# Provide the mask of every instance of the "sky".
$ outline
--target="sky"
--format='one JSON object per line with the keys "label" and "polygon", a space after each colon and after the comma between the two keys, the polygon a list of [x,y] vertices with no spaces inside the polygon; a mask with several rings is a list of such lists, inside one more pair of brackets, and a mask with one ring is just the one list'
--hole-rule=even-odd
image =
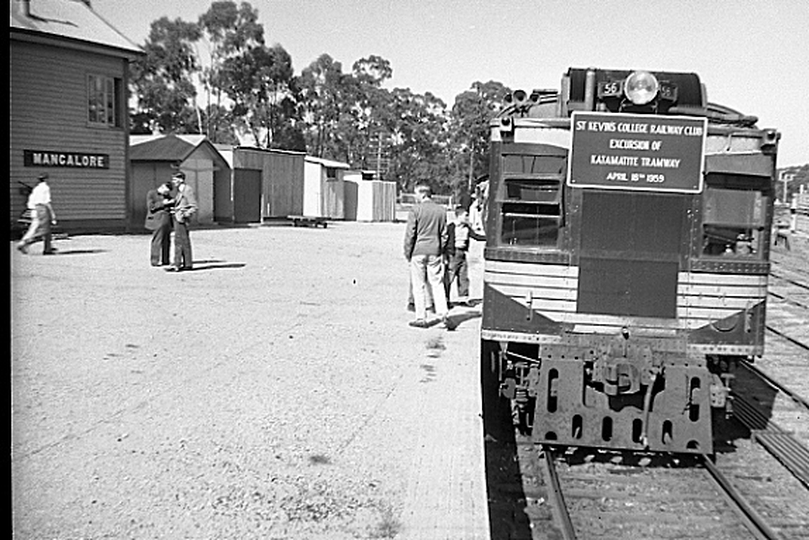
{"label": "sky", "polygon": [[[374,0],[251,0],[264,27],[266,43],[282,45],[291,55],[296,74],[326,52],[348,72],[355,61],[375,54],[389,60],[394,76],[385,86],[407,88],[419,94],[430,92],[451,106],[456,96],[478,82],[497,81],[513,89],[559,88],[561,77],[569,67],[696,72],[705,86],[709,100],[759,118],[759,128],[776,128],[781,134],[777,167],[809,164],[809,38],[809,0]],[[193,22],[208,10],[213,0],[92,0],[93,9],[138,46],[146,42],[152,22],[162,17]]]}

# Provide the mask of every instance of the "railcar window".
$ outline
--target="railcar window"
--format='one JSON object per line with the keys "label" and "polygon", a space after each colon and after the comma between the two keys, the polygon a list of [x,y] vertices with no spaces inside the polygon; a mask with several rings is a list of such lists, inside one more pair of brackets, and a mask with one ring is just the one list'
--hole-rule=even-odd
{"label": "railcar window", "polygon": [[763,255],[763,232],[765,228],[768,198],[761,183],[754,179],[746,181],[742,178],[723,175],[708,175],[703,200],[703,255],[761,259]]}
{"label": "railcar window", "polygon": [[557,247],[559,229],[561,225],[561,182],[556,179],[534,179],[513,178],[505,180],[500,199],[502,217],[501,242],[508,245],[551,247]]}
{"label": "railcar window", "polygon": [[537,174],[564,174],[567,160],[562,156],[538,155],[508,154],[503,156],[503,160],[502,165],[504,174],[516,173]]}

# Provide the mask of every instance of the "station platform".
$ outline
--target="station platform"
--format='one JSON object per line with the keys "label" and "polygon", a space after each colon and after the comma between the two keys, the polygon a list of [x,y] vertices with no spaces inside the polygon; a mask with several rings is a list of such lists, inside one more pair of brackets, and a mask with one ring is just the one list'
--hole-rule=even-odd
{"label": "station platform", "polygon": [[441,337],[444,349],[435,349],[424,361],[433,380],[427,385],[418,405],[419,416],[422,420],[412,464],[409,468],[414,476],[409,478],[402,521],[404,531],[397,537],[412,540],[488,540],[490,536],[486,483],[483,423],[481,415],[481,402],[479,368],[479,328],[478,308],[454,308],[450,316],[466,319],[455,332],[430,330]]}

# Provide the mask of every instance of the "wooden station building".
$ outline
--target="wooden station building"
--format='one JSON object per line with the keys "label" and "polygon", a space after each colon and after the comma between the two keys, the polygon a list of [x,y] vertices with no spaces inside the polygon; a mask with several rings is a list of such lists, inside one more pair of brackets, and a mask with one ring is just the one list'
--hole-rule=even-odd
{"label": "wooden station building", "polygon": [[61,229],[67,232],[123,232],[127,230],[129,122],[128,115],[128,83],[129,63],[143,53],[141,49],[115,29],[92,9],[89,0],[10,0],[10,148],[9,162],[11,230],[18,229],[18,219],[26,208],[27,196],[25,185],[33,187],[41,173],[48,173],[54,207]]}

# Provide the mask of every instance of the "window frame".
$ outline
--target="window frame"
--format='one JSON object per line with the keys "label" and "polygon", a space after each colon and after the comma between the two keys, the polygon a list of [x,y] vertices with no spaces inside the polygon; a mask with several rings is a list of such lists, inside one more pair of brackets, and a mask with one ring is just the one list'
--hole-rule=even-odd
{"label": "window frame", "polygon": [[[699,258],[709,260],[724,260],[760,262],[767,259],[767,227],[769,207],[772,195],[767,179],[762,177],[723,173],[710,173],[706,175],[704,188],[700,196],[701,209]],[[727,193],[726,202],[740,207],[738,212],[725,208],[715,209],[712,217],[709,204],[722,200],[722,192]],[[749,198],[749,218],[744,218],[745,213],[741,211],[745,198]],[[733,213],[741,217],[736,220],[728,220],[727,216]]]}
{"label": "window frame", "polygon": [[89,127],[115,129],[123,128],[122,105],[123,98],[122,91],[123,87],[122,78],[96,73],[86,73],[86,103],[87,111],[86,122]]}

